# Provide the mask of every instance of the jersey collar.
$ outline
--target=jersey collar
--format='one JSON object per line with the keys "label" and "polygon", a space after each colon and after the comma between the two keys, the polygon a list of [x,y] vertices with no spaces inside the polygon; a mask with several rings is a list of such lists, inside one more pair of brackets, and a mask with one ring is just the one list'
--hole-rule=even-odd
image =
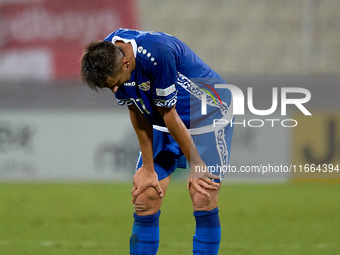
{"label": "jersey collar", "polygon": [[137,45],[135,40],[133,39],[125,39],[118,36],[114,36],[111,41],[114,45],[116,41],[123,41],[125,43],[131,43],[133,50],[134,56],[136,59],[137,51]]}

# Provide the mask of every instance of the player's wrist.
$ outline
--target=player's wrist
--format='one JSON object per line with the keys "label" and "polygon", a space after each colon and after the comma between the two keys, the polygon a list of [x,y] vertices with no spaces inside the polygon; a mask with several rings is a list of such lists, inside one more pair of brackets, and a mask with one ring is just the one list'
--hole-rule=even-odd
{"label": "player's wrist", "polygon": [[143,163],[142,167],[141,167],[143,171],[151,172],[155,172],[154,166],[152,162],[152,164],[147,164]]}
{"label": "player's wrist", "polygon": [[205,165],[204,161],[202,159],[199,155],[197,156],[192,156],[191,154],[190,159],[191,160],[188,160],[191,166],[204,165]]}

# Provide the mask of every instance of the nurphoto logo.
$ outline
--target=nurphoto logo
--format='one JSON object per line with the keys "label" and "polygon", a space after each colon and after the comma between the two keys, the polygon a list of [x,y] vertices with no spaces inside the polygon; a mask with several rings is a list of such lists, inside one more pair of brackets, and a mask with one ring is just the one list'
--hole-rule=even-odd
{"label": "nurphoto logo", "polygon": [[[311,99],[311,95],[310,91],[304,88],[292,87],[281,87],[281,100],[280,104],[281,108],[281,116],[286,116],[287,112],[287,105],[295,105],[304,115],[308,116],[312,115],[303,104],[307,103]],[[247,121],[245,119],[241,122],[234,122],[233,120],[219,119],[215,119],[213,125],[227,125],[230,121],[231,125],[242,125],[245,127],[247,123],[249,127],[261,127],[265,125],[265,122],[271,123],[271,125],[273,128],[278,121],[284,127],[294,127],[298,124],[296,120],[292,119],[271,119],[269,118],[264,120],[262,119],[251,119]],[[244,115],[245,109],[245,97],[241,89],[234,85],[228,84],[215,84],[214,88],[225,88],[230,90],[232,95],[232,109],[233,115]],[[247,91],[247,102],[248,110],[253,114],[259,116],[267,116],[273,114],[276,110],[278,106],[278,88],[273,86],[272,91],[272,104],[270,108],[265,110],[259,110],[254,107],[253,102],[253,88],[248,86]],[[206,94],[202,94],[201,115],[207,115],[207,109]],[[295,93],[301,94],[304,96],[301,98],[289,98],[288,94]],[[212,91],[219,97],[215,89]]]}

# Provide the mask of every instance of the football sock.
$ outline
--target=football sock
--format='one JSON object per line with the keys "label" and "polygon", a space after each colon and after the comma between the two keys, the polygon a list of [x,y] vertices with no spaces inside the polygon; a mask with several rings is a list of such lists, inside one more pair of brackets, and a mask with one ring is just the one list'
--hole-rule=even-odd
{"label": "football sock", "polygon": [[219,218],[218,213],[219,212],[218,207],[210,211],[195,211],[194,214],[196,221],[196,229],[195,234],[193,238],[193,254],[216,255],[218,254],[221,236],[221,230]]}
{"label": "football sock", "polygon": [[134,220],[131,238],[130,239],[130,255],[154,255],[157,253],[159,244],[159,221],[160,211],[156,212],[158,213],[148,216],[139,216],[134,213]]}

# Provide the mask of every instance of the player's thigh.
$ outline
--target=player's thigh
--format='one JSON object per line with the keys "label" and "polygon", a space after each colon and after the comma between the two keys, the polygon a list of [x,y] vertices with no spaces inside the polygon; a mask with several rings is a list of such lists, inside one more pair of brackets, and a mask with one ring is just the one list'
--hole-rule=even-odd
{"label": "player's thigh", "polygon": [[233,128],[230,124],[226,126],[214,131],[202,134],[197,135],[193,135],[193,140],[202,159],[208,168],[209,172],[219,177],[221,182],[225,172],[228,168],[229,161],[230,157],[232,136],[233,132]]}
{"label": "player's thigh", "polygon": [[191,185],[189,189],[193,207],[194,211],[210,211],[217,207],[218,205],[218,197],[220,189],[220,188],[216,190],[205,190],[210,193],[210,197],[205,196],[198,192],[194,185]]}
{"label": "player's thigh", "polygon": [[153,187],[149,187],[147,188],[137,197],[134,205],[135,209],[135,214],[143,216],[150,215],[154,214],[158,212],[161,206],[168,188],[169,182],[170,184],[171,175],[169,175],[169,176],[159,181],[159,183],[162,189],[164,194],[163,198],[160,198],[155,188]]}

